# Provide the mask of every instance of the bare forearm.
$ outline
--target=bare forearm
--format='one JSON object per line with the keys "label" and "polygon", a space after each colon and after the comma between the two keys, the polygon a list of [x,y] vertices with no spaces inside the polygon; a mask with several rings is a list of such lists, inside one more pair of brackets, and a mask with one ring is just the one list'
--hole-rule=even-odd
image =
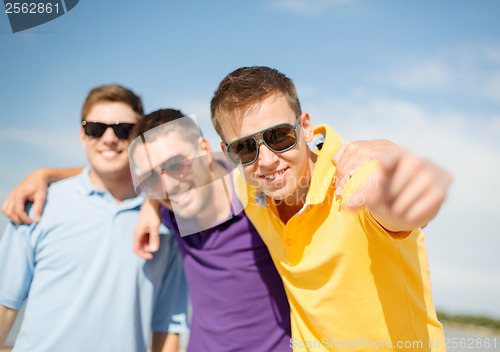
{"label": "bare forearm", "polygon": [[0,305],[0,347],[4,345],[6,339],[10,331],[15,319],[17,314],[17,310],[16,310]]}
{"label": "bare forearm", "polygon": [[146,199],[141,208],[140,215],[134,233],[134,238],[133,249],[136,254],[145,259],[153,259],[153,253],[157,251],[160,245],[159,228],[161,223],[160,204],[157,200]]}
{"label": "bare forearm", "polygon": [[160,218],[161,214],[161,203],[156,199],[146,199],[144,202],[143,207],[150,207]]}
{"label": "bare forearm", "polygon": [[153,332],[152,347],[152,352],[177,352],[179,348],[179,335],[177,334],[157,332]]}

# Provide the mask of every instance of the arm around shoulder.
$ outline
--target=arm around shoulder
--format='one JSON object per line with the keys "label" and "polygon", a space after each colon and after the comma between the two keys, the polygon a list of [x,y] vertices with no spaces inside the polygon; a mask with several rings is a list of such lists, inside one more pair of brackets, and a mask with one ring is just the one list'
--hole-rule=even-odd
{"label": "arm around shoulder", "polygon": [[12,190],[7,198],[2,205],[1,211],[14,222],[19,224],[24,223],[30,224],[34,222],[25,211],[25,206],[26,202],[33,202],[33,217],[36,222],[39,221],[45,202],[48,184],[76,175],[81,172],[82,168],[78,167],[76,168],[61,169],[47,168],[43,168],[37,169],[31,173]]}
{"label": "arm around shoulder", "polygon": [[134,231],[134,236],[133,249],[136,254],[145,259],[153,259],[153,253],[157,251],[160,245],[159,228],[161,221],[161,216],[160,211],[161,205],[158,200],[150,199],[146,199],[141,207],[140,216]]}

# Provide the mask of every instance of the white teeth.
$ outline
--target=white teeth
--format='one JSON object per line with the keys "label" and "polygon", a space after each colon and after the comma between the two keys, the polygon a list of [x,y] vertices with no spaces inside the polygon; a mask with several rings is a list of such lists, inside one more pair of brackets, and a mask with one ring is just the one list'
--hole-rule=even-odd
{"label": "white teeth", "polygon": [[264,175],[264,178],[268,179],[273,180],[277,178],[282,174],[283,174],[284,170],[283,170],[281,171],[280,171],[270,175]]}
{"label": "white teeth", "polygon": [[116,151],[108,150],[109,151],[103,151],[102,154],[104,157],[113,157],[118,154],[117,153]]}
{"label": "white teeth", "polygon": [[185,192],[185,193],[174,195],[176,196],[169,196],[170,200],[175,202],[179,202],[187,197],[188,193],[189,192]]}

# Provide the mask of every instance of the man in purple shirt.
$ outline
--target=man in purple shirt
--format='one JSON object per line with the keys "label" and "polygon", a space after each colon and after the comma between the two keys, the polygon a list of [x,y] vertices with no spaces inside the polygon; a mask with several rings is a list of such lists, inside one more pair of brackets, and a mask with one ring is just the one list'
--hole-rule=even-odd
{"label": "man in purple shirt", "polygon": [[[231,167],[225,160],[214,158],[208,143],[200,134],[198,127],[194,121],[177,110],[165,109],[151,113],[140,122],[132,133],[131,138],[138,137],[130,143],[129,156],[133,177],[139,190],[149,198],[156,198],[157,201],[148,200],[154,208],[162,204],[161,219],[176,235],[183,258],[184,268],[189,288],[193,311],[188,351],[290,351],[290,312],[283,285],[265,245],[243,211],[243,207],[231,184]],[[148,218],[148,226],[156,226],[155,222]]]}

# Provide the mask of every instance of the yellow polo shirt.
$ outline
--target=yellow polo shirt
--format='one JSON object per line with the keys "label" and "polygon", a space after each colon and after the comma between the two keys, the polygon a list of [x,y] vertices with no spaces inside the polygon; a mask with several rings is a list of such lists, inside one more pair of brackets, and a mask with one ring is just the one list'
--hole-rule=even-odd
{"label": "yellow polo shirt", "polygon": [[[444,336],[442,327],[437,319],[432,298],[428,263],[423,233],[419,228],[403,238],[394,238],[364,209],[354,212],[346,210],[335,197],[332,185],[335,169],[331,159],[340,146],[340,137],[326,125],[315,127],[315,134],[324,134],[326,138],[318,156],[304,208],[285,224],[280,219],[272,199],[264,198],[265,204],[258,204],[259,192],[243,180],[241,173],[235,176],[239,195],[248,202],[245,211],[262,237],[283,280],[291,309],[292,338],[289,344],[297,351],[389,351],[396,350],[419,351],[444,351]],[[370,162],[361,168],[350,180],[343,193],[344,197],[363,183],[364,178],[375,170],[377,164]]]}

